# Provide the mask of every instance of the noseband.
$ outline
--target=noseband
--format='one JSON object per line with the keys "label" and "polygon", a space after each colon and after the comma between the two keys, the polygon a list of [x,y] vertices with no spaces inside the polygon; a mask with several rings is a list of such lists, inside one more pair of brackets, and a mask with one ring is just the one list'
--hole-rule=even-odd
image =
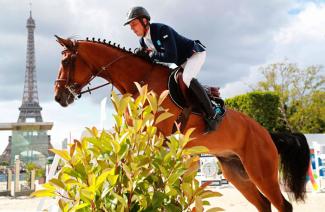
{"label": "noseband", "polygon": [[78,89],[79,91],[81,87],[82,86],[77,83],[73,81],[73,77],[75,69],[75,63],[78,53],[77,49],[78,45],[79,44],[75,41],[73,41],[72,45],[67,48],[63,50],[61,54],[69,53],[67,58],[64,58],[61,62],[63,69],[67,70],[67,75],[66,79],[62,79],[58,78],[55,80],[55,84],[65,83],[62,85],[69,90],[69,91],[74,97],[79,96]]}
{"label": "noseband", "polygon": [[[58,78],[55,80],[55,84],[64,83],[64,87],[75,97],[75,99],[79,98],[85,93],[90,93],[91,95],[91,91],[92,91],[105,86],[111,84],[111,82],[104,83],[104,84],[91,88],[87,87],[86,91],[81,91],[81,90],[83,86],[75,82],[74,82],[73,78],[75,70],[75,65],[78,54],[78,42],[74,40],[73,41],[72,46],[70,46],[62,51],[62,54],[69,53],[69,55],[61,61],[62,65],[65,70],[67,70],[67,75],[66,79],[62,79]],[[123,58],[127,57],[129,55],[122,55],[117,58],[111,62],[99,68],[94,67],[88,63],[83,58],[79,56],[79,59],[83,60],[84,63],[92,70],[96,69],[96,74],[92,74],[92,75],[86,84],[90,84],[91,81],[101,73],[106,70],[112,65],[116,62]]]}

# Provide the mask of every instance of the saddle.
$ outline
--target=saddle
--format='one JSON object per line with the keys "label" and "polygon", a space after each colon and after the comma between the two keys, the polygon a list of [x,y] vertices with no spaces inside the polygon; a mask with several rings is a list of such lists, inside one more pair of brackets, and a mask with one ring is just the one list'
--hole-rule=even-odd
{"label": "saddle", "polygon": [[[180,125],[180,129],[181,133],[185,128],[190,114],[192,113],[200,116],[204,116],[201,108],[197,100],[185,84],[182,77],[183,71],[183,67],[178,67],[172,71],[169,77],[168,84],[169,94],[172,100],[178,107],[182,109],[182,110],[178,117],[176,121]],[[224,106],[224,101],[220,97],[219,87],[215,87],[203,86],[206,92],[210,99],[212,105],[220,107],[225,111]],[[173,133],[178,129],[174,126]]]}

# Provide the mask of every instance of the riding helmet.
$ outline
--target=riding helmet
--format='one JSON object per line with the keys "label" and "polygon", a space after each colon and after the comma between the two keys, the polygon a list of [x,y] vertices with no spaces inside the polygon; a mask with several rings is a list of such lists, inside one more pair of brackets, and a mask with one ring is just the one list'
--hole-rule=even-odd
{"label": "riding helmet", "polygon": [[123,24],[125,25],[129,24],[132,21],[136,19],[146,18],[149,22],[150,20],[150,16],[147,10],[144,8],[140,6],[136,6],[136,7],[131,8],[127,14],[127,21]]}

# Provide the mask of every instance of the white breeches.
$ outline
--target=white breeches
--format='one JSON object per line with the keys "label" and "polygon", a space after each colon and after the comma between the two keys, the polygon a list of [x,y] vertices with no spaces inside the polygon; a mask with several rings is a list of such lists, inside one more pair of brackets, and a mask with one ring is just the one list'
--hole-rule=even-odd
{"label": "white breeches", "polygon": [[181,65],[183,68],[184,69],[183,74],[183,80],[187,87],[191,86],[190,85],[191,80],[197,76],[201,69],[201,68],[205,61],[206,55],[206,51],[202,51],[204,52],[196,52],[189,58],[188,58],[186,62]]}

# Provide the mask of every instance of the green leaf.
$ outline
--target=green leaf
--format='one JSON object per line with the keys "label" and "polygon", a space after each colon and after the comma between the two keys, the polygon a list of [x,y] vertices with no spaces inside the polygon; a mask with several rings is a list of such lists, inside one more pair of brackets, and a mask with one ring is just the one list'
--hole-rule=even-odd
{"label": "green leaf", "polygon": [[55,192],[51,191],[53,190],[41,189],[43,190],[38,190],[32,193],[31,196],[36,197],[54,197],[56,196]]}
{"label": "green leaf", "polygon": [[173,114],[168,112],[164,112],[158,116],[155,122],[155,124],[157,124],[164,120],[169,118],[173,116]]}
{"label": "green leaf", "polygon": [[[130,100],[130,99],[129,97],[125,98],[127,97],[123,98],[122,98],[119,103],[117,110],[118,114],[121,115],[125,113],[128,106],[128,104]],[[128,96],[130,95],[128,94],[127,94]]]}
{"label": "green leaf", "polygon": [[71,158],[67,151],[65,150],[50,149],[49,150],[58,155],[63,159],[67,161],[69,161]]}
{"label": "green leaf", "polygon": [[201,191],[203,192],[198,195],[202,198],[200,199],[205,199],[213,197],[219,197],[223,195],[221,193],[207,190],[205,191]]}
{"label": "green leaf", "polygon": [[192,187],[190,183],[182,183],[181,185],[181,189],[182,189],[185,195],[188,199],[191,199],[193,195],[193,191]]}
{"label": "green leaf", "polygon": [[75,170],[69,167],[63,167],[61,171],[61,173],[64,173],[71,176],[72,177],[85,179],[85,177],[86,176],[82,175],[82,173],[80,174]]}
{"label": "green leaf", "polygon": [[111,143],[111,145],[113,149],[114,153],[118,153],[119,152],[121,147],[120,146],[119,142],[118,142],[114,139],[112,139],[110,145]]}
{"label": "green leaf", "polygon": [[165,199],[168,199],[168,196],[167,195],[163,193],[158,191],[159,192],[155,192],[152,198],[152,201],[153,209],[161,208],[163,203]]}
{"label": "green leaf", "polygon": [[124,140],[120,145],[120,151],[118,153],[118,158],[119,156],[118,160],[122,160],[129,150],[128,146],[129,148],[129,146]]}
{"label": "green leaf", "polygon": [[162,92],[160,96],[158,101],[158,105],[161,105],[169,93],[169,90],[166,90]]}
{"label": "green leaf", "polygon": [[159,169],[163,175],[163,177],[167,178],[169,175],[170,174],[163,165],[159,165]]}
{"label": "green leaf", "polygon": [[74,185],[72,184],[81,185],[77,180],[73,179],[69,178],[71,179],[69,179],[63,182],[66,184],[69,184]]}
{"label": "green leaf", "polygon": [[193,146],[195,147],[188,148],[183,150],[183,154],[186,155],[201,154],[210,152],[208,151],[210,150],[206,147],[202,146]]}
{"label": "green leaf", "polygon": [[168,183],[169,185],[173,185],[176,181],[177,180],[179,179],[181,175],[183,175],[186,170],[179,169],[179,171],[178,169],[175,173],[171,174],[171,175],[168,179]]}
{"label": "green leaf", "polygon": [[172,152],[169,152],[169,153],[165,155],[163,160],[165,160],[163,161],[167,163],[171,160],[172,154]]}
{"label": "green leaf", "polygon": [[59,180],[55,178],[51,178],[53,179],[49,180],[49,184],[50,183],[57,186],[57,187],[61,187],[59,188],[65,189],[65,187],[64,183]]}
{"label": "green leaf", "polygon": [[75,151],[76,145],[76,143],[75,143],[71,145],[70,150],[70,157],[72,157]]}
{"label": "green leaf", "polygon": [[157,98],[156,98],[155,94],[150,92],[148,96],[148,100],[152,110],[153,114],[155,114],[157,112],[158,108]]}
{"label": "green leaf", "polygon": [[169,204],[164,206],[168,212],[181,212],[183,211],[181,205],[177,205],[172,203]]}
{"label": "green leaf", "polygon": [[190,167],[188,168],[184,174],[184,177],[187,177],[198,172],[199,166],[199,162],[197,161],[193,161],[195,162],[191,163]]}
{"label": "green leaf", "polygon": [[95,196],[94,192],[89,188],[83,188],[85,189],[81,189],[80,194],[81,192],[81,197],[85,197],[87,201],[89,201],[94,200]]}
{"label": "green leaf", "polygon": [[139,83],[135,82],[135,84],[139,92],[139,95],[143,97],[143,98],[147,97],[148,87],[148,85],[144,85],[142,88],[141,85]]}
{"label": "green leaf", "polygon": [[123,122],[123,118],[121,116],[117,115],[113,115],[114,119],[115,119],[116,127],[117,129],[121,127]]}
{"label": "green leaf", "polygon": [[88,185],[91,186],[95,185],[96,183],[96,175],[93,173],[88,173]]}
{"label": "green leaf", "polygon": [[48,190],[55,191],[56,189],[53,185],[48,182],[42,185],[42,187],[46,188]]}
{"label": "green leaf", "polygon": [[76,205],[72,208],[71,209],[70,211],[77,211],[81,209],[84,209],[86,207],[90,207],[90,203],[86,202],[88,203],[84,203]]}
{"label": "green leaf", "polygon": [[149,126],[153,124],[154,119],[154,115],[151,113],[147,113],[149,114],[144,115],[144,117],[142,121],[142,123],[146,125],[147,126]]}
{"label": "green leaf", "polygon": [[120,99],[117,94],[113,91],[111,93],[111,97],[115,110],[116,112],[119,104]]}
{"label": "green leaf", "polygon": [[140,132],[139,131],[142,127],[142,125],[143,121],[141,120],[134,120],[133,123],[134,129],[136,132]]}
{"label": "green leaf", "polygon": [[185,142],[182,147],[184,147],[187,143],[189,141],[190,141],[190,136],[193,132],[195,129],[196,128],[191,128],[187,130],[184,136],[184,140],[185,139],[187,142]]}
{"label": "green leaf", "polygon": [[108,178],[108,182],[109,182],[111,186],[115,186],[118,179],[119,175],[108,175],[107,180]]}
{"label": "green leaf", "polygon": [[92,134],[96,137],[98,137],[98,131],[96,127],[92,127]]}
{"label": "green leaf", "polygon": [[204,189],[212,183],[212,181],[208,181],[204,183],[195,190],[195,194],[197,194],[197,195],[201,193]]}
{"label": "green leaf", "polygon": [[132,173],[129,167],[125,164],[123,164],[122,167],[126,175],[129,179],[130,180],[132,180]]}
{"label": "green leaf", "polygon": [[62,211],[64,211],[64,206],[65,208],[66,203],[63,199],[59,199],[58,203],[61,210]]}
{"label": "green leaf", "polygon": [[123,206],[126,206],[127,204],[124,198],[116,193],[114,192],[112,192],[112,195],[121,203],[122,203]]}
{"label": "green leaf", "polygon": [[[88,149],[88,140],[86,136],[85,138],[83,138],[81,142],[82,148],[80,148],[84,151]],[[93,137],[97,139],[97,135],[96,137]]]}

